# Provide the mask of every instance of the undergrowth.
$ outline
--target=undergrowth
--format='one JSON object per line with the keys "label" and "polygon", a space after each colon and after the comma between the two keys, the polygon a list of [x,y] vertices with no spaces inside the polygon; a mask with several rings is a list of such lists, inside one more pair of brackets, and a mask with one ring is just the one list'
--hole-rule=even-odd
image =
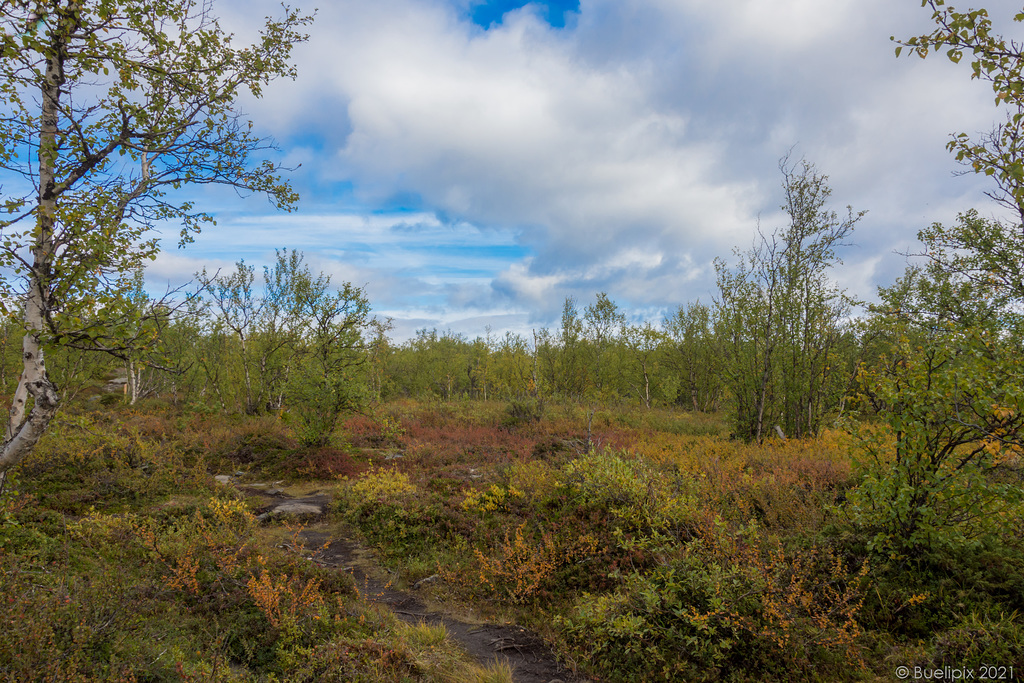
{"label": "undergrowth", "polygon": [[[859,523],[871,510],[852,510],[849,498],[860,482],[853,437],[839,429],[825,430],[818,438],[749,444],[726,439],[722,423],[714,417],[666,410],[596,410],[588,424],[583,409],[548,407],[544,420],[507,420],[507,414],[483,403],[417,404],[408,401],[387,407],[389,423],[401,425],[386,441],[403,457],[390,460],[390,480],[416,487],[387,498],[366,491],[384,480],[382,471],[342,482],[338,508],[410,582],[436,572],[443,578],[435,597],[464,601],[534,626],[554,641],[567,661],[586,662],[587,671],[612,681],[856,680],[889,677],[898,665],[940,668],[954,661],[1024,663],[1018,608],[1024,603],[1020,537],[989,537],[982,552],[954,553],[944,546],[894,561],[869,547],[870,531]],[[385,426],[361,423],[365,435]]]}
{"label": "undergrowth", "polygon": [[[317,566],[255,521],[253,503],[214,482],[212,474],[232,474],[245,481],[332,482],[335,515],[357,529],[404,586],[435,574],[441,578],[422,590],[487,615],[529,625],[543,634],[566,662],[607,681],[888,680],[897,666],[934,668],[1024,664],[1024,542],[1019,507],[1004,504],[990,534],[973,538],[969,547],[945,541],[910,552],[888,553],[873,543],[872,511],[857,493],[863,477],[852,436],[835,428],[812,440],[769,441],[759,446],[728,440],[720,418],[670,410],[584,409],[579,406],[511,406],[498,402],[405,402],[382,405],[343,424],[330,448],[303,449],[285,418],[224,417],[154,404],[138,409],[95,407],[67,413],[7,482],[0,503],[0,570],[6,638],[0,640],[0,681],[299,681],[510,680],[510,672],[467,664],[442,628],[399,624],[391,613],[363,600],[347,575]],[[998,470],[1001,485],[1020,485],[1015,464]]]}
{"label": "undergrowth", "polygon": [[[296,449],[285,424],[266,418],[248,420],[181,413],[166,406],[113,410],[102,405],[63,416],[24,464],[8,476],[0,503],[0,613],[6,636],[0,640],[0,681],[229,681],[233,682],[406,681],[467,681],[510,680],[502,668],[470,664],[447,634],[426,637],[400,623],[391,612],[365,600],[346,573],[311,563],[296,530],[288,544],[255,520],[252,503],[233,490],[215,483],[213,473],[281,473],[295,478],[308,476],[309,459]],[[354,475],[366,467],[344,450],[346,466],[323,473]]]}

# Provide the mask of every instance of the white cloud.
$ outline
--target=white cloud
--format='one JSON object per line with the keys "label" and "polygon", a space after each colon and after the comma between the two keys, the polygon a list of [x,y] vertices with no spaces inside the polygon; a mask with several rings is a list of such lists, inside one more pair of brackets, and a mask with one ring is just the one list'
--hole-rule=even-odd
{"label": "white cloud", "polygon": [[[760,211],[767,230],[777,226],[780,194],[777,159],[792,146],[830,176],[837,205],[871,210],[859,227],[842,278],[855,293],[870,297],[874,284],[895,275],[885,272],[892,248],[906,248],[918,227],[982,202],[983,179],[951,179],[955,164],[943,148],[949,132],[986,130],[999,115],[983,85],[970,82],[968,71],[941,60],[895,60],[889,35],[908,36],[929,30],[928,12],[912,2],[821,0],[584,0],[574,29],[553,30],[528,8],[507,15],[503,24],[486,32],[464,20],[465,0],[336,0],[321,10],[308,45],[298,48],[300,82],[276,84],[265,100],[247,105],[255,117],[301,141],[287,158],[304,163],[304,183],[351,180],[356,198],[366,206],[387,208],[395,196],[418,197],[420,232],[395,233],[392,217],[319,216],[294,219],[289,228],[333,263],[350,262],[354,274],[375,278],[393,302],[410,281],[439,302],[409,317],[458,319],[467,309],[484,318],[486,306],[549,311],[568,293],[586,296],[600,288],[636,304],[655,308],[707,296],[713,285],[712,259],[750,245]],[[441,254],[400,247],[410,238],[419,244],[524,245],[524,253],[502,257]],[[325,211],[331,202],[314,188],[312,204]],[[458,258],[472,274],[453,274]],[[248,229],[255,238],[264,229],[254,223]]]}
{"label": "white cloud", "polygon": [[834,43],[836,34],[851,32],[863,24],[871,6],[863,0],[774,0],[768,3],[761,0],[733,0],[711,3],[700,0],[660,0],[654,4],[667,14],[682,12],[688,21],[697,20],[701,25],[726,39],[719,43],[723,50],[735,49],[739,46],[798,54],[825,48]]}
{"label": "white cloud", "polygon": [[[706,181],[718,164],[713,150],[686,136],[686,114],[662,109],[652,103],[645,74],[614,65],[599,69],[580,60],[572,37],[543,25],[529,12],[519,12],[489,32],[474,30],[441,5],[405,0],[385,0],[374,3],[337,2],[329,11],[330,36],[315,35],[309,47],[318,57],[305,60],[304,91],[330,89],[346,106],[350,132],[336,160],[367,198],[379,200],[399,190],[416,191],[432,205],[478,222],[536,230],[565,246],[585,234],[613,240],[641,225],[664,232],[668,219],[699,212],[723,215],[722,223],[736,223],[739,217],[730,207],[744,182]],[[308,115],[296,108],[296,117]]]}

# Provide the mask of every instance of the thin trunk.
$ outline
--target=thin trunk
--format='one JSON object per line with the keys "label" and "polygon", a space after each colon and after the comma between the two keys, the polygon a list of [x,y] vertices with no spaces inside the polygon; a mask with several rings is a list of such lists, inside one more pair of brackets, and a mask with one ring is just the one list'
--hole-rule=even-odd
{"label": "thin trunk", "polygon": [[250,415],[255,414],[253,407],[253,402],[252,385],[249,364],[250,360],[248,356],[248,351],[244,334],[239,330],[238,332],[240,341],[242,364],[244,376],[245,402],[245,413]]}
{"label": "thin trunk", "polygon": [[135,405],[139,395],[139,385],[141,378],[141,370],[133,359],[129,359],[127,364],[128,372],[128,383],[129,405]]}
{"label": "thin trunk", "polygon": [[650,381],[650,377],[648,372],[645,367],[644,373],[645,391],[645,405],[647,409],[651,409],[651,398]]}
{"label": "thin trunk", "polygon": [[[66,57],[65,46],[56,32],[41,91],[42,108],[40,124],[39,159],[39,189],[36,242],[32,251],[33,263],[29,276],[24,318],[26,330],[23,342],[23,370],[11,408],[0,460],[0,478],[31,451],[40,438],[59,407],[60,399],[55,387],[47,375],[40,340],[49,307],[47,283],[54,251],[53,238],[57,211],[55,171],[59,109],[60,87],[64,81],[63,62]],[[32,407],[28,408],[28,398],[32,397]]]}
{"label": "thin trunk", "polygon": [[531,365],[532,390],[533,397],[537,397],[539,393],[539,355],[540,351],[536,331],[532,330],[534,346],[533,347],[533,356]]}

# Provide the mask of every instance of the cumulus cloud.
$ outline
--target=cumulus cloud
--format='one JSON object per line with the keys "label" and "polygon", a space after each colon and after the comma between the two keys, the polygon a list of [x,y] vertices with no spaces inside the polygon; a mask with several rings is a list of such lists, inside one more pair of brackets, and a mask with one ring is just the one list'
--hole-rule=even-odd
{"label": "cumulus cloud", "polygon": [[[468,0],[337,0],[321,10],[308,43],[297,50],[300,80],[273,86],[265,99],[246,106],[264,125],[286,131],[288,158],[304,164],[298,177],[323,217],[288,218],[289,232],[335,263],[350,262],[348,274],[368,278],[397,314],[411,282],[420,295],[406,317],[435,321],[556,315],[562,297],[604,291],[644,310],[660,310],[699,296],[707,301],[713,288],[712,259],[751,244],[759,219],[767,230],[781,223],[778,158],[792,148],[830,176],[837,205],[869,210],[846,257],[843,283],[863,296],[892,277],[890,251],[910,245],[917,228],[981,202],[982,178],[951,178],[955,165],[943,147],[949,132],[985,130],[998,115],[985,88],[944,60],[894,60],[889,35],[907,36],[929,30],[927,13],[915,4],[880,0],[804,0],[705,2],[701,0],[581,0],[579,14],[567,28],[552,28],[534,6],[523,7],[487,30],[468,21]],[[422,233],[371,213],[409,203],[416,205]],[[330,215],[332,183],[346,183],[346,198],[366,215]],[[233,17],[242,27],[252,23],[248,12]],[[403,240],[413,240],[420,247],[402,249]]]}

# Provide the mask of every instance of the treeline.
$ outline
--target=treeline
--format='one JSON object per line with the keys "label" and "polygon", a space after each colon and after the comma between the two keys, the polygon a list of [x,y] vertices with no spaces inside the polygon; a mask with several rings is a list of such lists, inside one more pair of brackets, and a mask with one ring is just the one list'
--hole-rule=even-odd
{"label": "treeline", "polygon": [[[984,320],[997,341],[1010,336],[1016,299],[1006,283],[985,283],[959,262],[936,262],[954,233],[969,249],[972,230],[1002,230],[970,213],[955,230],[937,226],[921,234],[933,259],[929,268],[913,267],[892,287],[879,292],[884,304],[854,318],[855,300],[833,284],[828,273],[837,261],[836,252],[862,215],[848,209],[843,216],[828,208],[831,192],[824,177],[810,164],[782,164],[788,224],[735,255],[734,261],[716,260],[718,293],[712,302],[683,304],[661,321],[634,322],[603,292],[587,305],[566,298],[558,327],[535,329],[528,335],[505,332],[471,339],[450,331],[420,330],[414,338],[398,345],[388,337],[389,323],[374,317],[363,289],[311,273],[299,252],[282,250],[261,275],[242,261],[231,274],[198,272],[196,291],[172,305],[148,296],[140,273],[98,320],[115,321],[88,329],[90,349],[107,336],[120,340],[103,353],[82,349],[75,339],[48,338],[48,368],[67,399],[117,372],[126,377],[125,401],[156,394],[197,409],[256,414],[287,409],[297,417],[303,443],[327,443],[341,414],[372,402],[401,397],[508,399],[521,416],[539,418],[547,401],[576,402],[592,409],[600,404],[673,405],[688,410],[709,412],[727,408],[733,416],[735,435],[758,442],[771,435],[812,436],[847,410],[852,398],[859,409],[880,413],[901,403],[879,395],[879,378],[909,366],[886,367],[907,339],[934,339],[936,325],[969,318],[973,330]],[[9,319],[0,334],[0,383],[9,392],[17,382],[21,328]]]}
{"label": "treeline", "polygon": [[760,442],[770,430],[797,437],[811,436],[842,410],[862,359],[862,325],[851,318],[854,300],[831,282],[828,271],[838,261],[835,252],[862,215],[848,210],[844,218],[826,207],[831,193],[825,178],[811,165],[790,166],[782,162],[789,226],[770,235],[759,234],[759,241],[749,251],[737,253],[737,264],[716,260],[718,296],[709,306],[698,301],[681,306],[659,323],[630,323],[622,310],[603,292],[581,311],[575,298],[566,299],[558,328],[535,330],[530,337],[509,333],[470,340],[456,333],[420,329],[416,338],[386,354],[381,395],[500,398],[541,402],[549,398],[590,403],[633,402],[645,407],[670,404],[696,411],[716,411],[727,401],[734,412],[736,434]]}
{"label": "treeline", "polygon": [[[174,302],[152,299],[143,288],[143,273],[135,273],[117,296],[106,302],[77,337],[46,337],[49,370],[67,399],[121,368],[126,379],[125,401],[156,394],[205,409],[251,414],[287,409],[298,414],[305,443],[325,443],[341,414],[375,400],[405,397],[511,399],[525,415],[540,416],[547,400],[587,403],[632,402],[645,407],[670,404],[697,411],[717,411],[727,404],[736,412],[736,433],[761,441],[772,427],[797,437],[813,434],[840,409],[849,390],[862,346],[850,319],[851,299],[832,285],[827,272],[836,260],[834,249],[848,235],[859,215],[840,217],[825,207],[830,194],[825,178],[812,166],[782,163],[789,225],[737,255],[737,264],[716,261],[719,295],[714,302],[684,304],[662,321],[635,323],[603,292],[582,308],[574,298],[566,299],[558,327],[533,330],[529,337],[510,332],[471,339],[457,333],[423,329],[402,345],[388,339],[389,324],[374,317],[364,290],[349,283],[333,284],[328,276],[311,274],[300,253],[284,249],[258,278],[255,268],[240,261],[232,273],[196,273],[196,291]],[[0,383],[9,391],[16,384],[20,327],[9,319],[0,337]]]}
{"label": "treeline", "polygon": [[[383,339],[384,328],[370,315],[370,306],[363,290],[346,282],[335,288],[327,275],[312,275],[299,252],[281,250],[273,266],[264,268],[262,286],[258,285],[255,268],[239,261],[233,274],[197,273],[198,290],[172,304],[169,299],[153,300],[143,289],[142,272],[96,320],[116,320],[116,331],[98,324],[89,329],[92,343],[109,337],[119,341],[100,351],[80,348],[75,339],[47,338],[47,368],[66,399],[114,375],[123,376],[125,402],[156,395],[199,409],[252,415],[289,408],[297,417],[303,443],[317,445],[328,442],[340,415],[366,403],[374,348],[373,333]],[[8,318],[0,334],[0,381],[8,392],[16,386],[22,328]],[[116,317],[109,309],[118,308]]]}

